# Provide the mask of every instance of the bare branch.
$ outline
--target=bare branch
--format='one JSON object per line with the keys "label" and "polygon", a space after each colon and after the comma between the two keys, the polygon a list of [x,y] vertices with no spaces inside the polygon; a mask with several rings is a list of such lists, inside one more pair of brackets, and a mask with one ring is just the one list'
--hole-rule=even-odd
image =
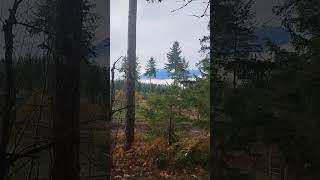
{"label": "bare branch", "polygon": [[116,67],[115,67],[117,62],[123,57],[121,55],[113,64],[113,66],[111,70],[112,79],[111,80],[111,108],[113,107],[115,99],[115,95],[114,80],[114,76]]}
{"label": "bare branch", "polygon": [[53,35],[55,35],[55,33],[47,31],[38,27],[30,25],[31,24],[27,24],[22,22],[17,22],[15,23],[26,27],[29,28],[42,32]]}
{"label": "bare branch", "polygon": [[39,146],[23,153],[19,153],[12,156],[7,160],[9,161],[7,162],[12,163],[21,158],[26,157],[30,157],[30,155],[40,152],[44,150],[46,150],[54,144],[54,142],[49,142],[49,143]]}
{"label": "bare branch", "polygon": [[120,108],[116,110],[113,110],[112,113],[113,114],[119,111],[121,111],[129,107],[127,106]]}
{"label": "bare branch", "polygon": [[187,6],[192,2],[195,0],[188,0],[188,2],[182,6],[178,8],[171,11],[172,12],[178,11],[178,10],[182,9]]}
{"label": "bare branch", "polygon": [[199,15],[190,15],[198,18],[201,18],[209,15],[206,14],[209,8],[210,4],[210,2],[208,1],[205,9],[202,15],[198,16]]}

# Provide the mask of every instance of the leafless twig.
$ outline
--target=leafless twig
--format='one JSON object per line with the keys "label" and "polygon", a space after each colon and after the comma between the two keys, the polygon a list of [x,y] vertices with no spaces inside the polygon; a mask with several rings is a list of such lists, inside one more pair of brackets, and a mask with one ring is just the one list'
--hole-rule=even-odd
{"label": "leafless twig", "polygon": [[207,16],[207,14],[206,14],[210,6],[210,1],[208,1],[205,9],[202,15],[198,16],[200,15],[190,15],[198,18],[201,18]]}
{"label": "leafless twig", "polygon": [[115,93],[114,80],[114,76],[116,68],[116,64],[122,57],[121,55],[113,64],[111,71],[111,77],[112,75],[111,82],[111,108],[113,108],[115,99]]}
{"label": "leafless twig", "polygon": [[127,106],[120,108],[112,111],[112,115],[119,111],[121,111],[129,107]]}
{"label": "leafless twig", "polygon": [[182,6],[178,8],[171,11],[171,12],[175,12],[186,7],[187,6],[192,2],[195,0],[187,0],[189,1]]}

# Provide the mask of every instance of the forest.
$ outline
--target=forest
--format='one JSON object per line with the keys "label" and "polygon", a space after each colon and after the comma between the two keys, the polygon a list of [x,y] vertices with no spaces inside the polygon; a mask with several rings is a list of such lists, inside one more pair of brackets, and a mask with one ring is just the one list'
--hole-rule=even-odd
{"label": "forest", "polygon": [[[112,29],[121,23],[112,21],[112,8],[117,0],[1,0],[0,63],[0,180],[83,180],[117,179],[130,180],[159,180],[163,179],[182,180],[204,179],[219,180],[312,180],[320,178],[320,123],[318,107],[320,100],[318,93],[320,86],[320,65],[318,61],[320,45],[320,3],[316,0],[284,0],[268,2],[261,0],[184,0],[177,2],[166,0],[120,0],[128,5],[127,28],[118,34],[126,33],[125,53],[112,60],[117,42],[113,41]],[[165,18],[183,17],[181,11],[187,11],[188,17],[197,21],[204,20],[206,25],[203,31],[194,33],[201,37],[192,47],[197,49],[197,60],[190,58],[189,44],[175,34],[176,39],[169,39],[168,50],[157,49],[152,56],[141,56],[139,30],[152,28],[139,23],[148,11],[142,8],[169,6],[169,2],[175,4]],[[166,71],[169,81],[159,84],[159,71]],[[150,42],[157,44],[162,39],[155,36]],[[156,57],[158,52],[164,54],[165,59]],[[151,20],[161,24],[160,18]],[[172,27],[162,27],[172,31]]]}

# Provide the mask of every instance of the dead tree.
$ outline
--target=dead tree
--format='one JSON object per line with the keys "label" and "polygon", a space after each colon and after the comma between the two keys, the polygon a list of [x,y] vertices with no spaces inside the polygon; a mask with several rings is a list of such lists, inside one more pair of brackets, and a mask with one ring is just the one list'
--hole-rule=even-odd
{"label": "dead tree", "polygon": [[79,122],[79,117],[80,95],[79,89],[80,69],[80,61],[83,57],[81,41],[82,37],[82,0],[57,0],[55,10],[57,14],[54,26],[56,36],[55,41],[55,51],[54,56],[56,73],[55,90],[55,117],[53,123],[53,133],[54,139],[60,139],[53,146],[53,161],[52,180],[75,180],[80,179],[79,175],[80,171],[79,158],[80,131]]}

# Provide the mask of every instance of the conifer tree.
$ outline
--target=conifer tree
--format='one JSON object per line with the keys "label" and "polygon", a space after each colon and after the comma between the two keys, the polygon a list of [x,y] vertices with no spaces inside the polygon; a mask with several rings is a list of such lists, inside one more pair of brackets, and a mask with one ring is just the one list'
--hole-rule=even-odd
{"label": "conifer tree", "polygon": [[156,66],[156,62],[154,58],[152,56],[148,61],[148,63],[145,70],[147,71],[143,74],[148,77],[149,77],[150,81],[150,85],[151,83],[151,78],[154,77],[155,79],[156,75],[156,69],[157,71]]}
{"label": "conifer tree", "polygon": [[[128,70],[128,59],[126,56],[122,58],[121,67],[120,65],[119,72],[122,73],[123,73],[123,78],[127,78]],[[139,64],[139,57],[136,57],[136,70],[134,79],[137,80],[139,79],[139,74],[141,66]]]}
{"label": "conifer tree", "polygon": [[[54,25],[56,10],[56,1],[48,0],[36,0],[35,3],[35,11],[33,12],[33,16],[29,23],[35,28],[30,29],[30,33],[38,33],[42,32],[46,33],[46,38],[45,42],[42,42],[41,47],[50,50],[54,49],[53,45],[54,37]],[[93,40],[95,37],[95,30],[97,29],[99,21],[101,17],[93,11],[96,5],[88,0],[81,0],[82,18],[83,22],[82,29],[82,37],[81,41],[82,45],[83,56],[87,57],[94,54],[94,49]]]}
{"label": "conifer tree", "polygon": [[169,72],[171,77],[175,82],[176,83],[186,80],[187,80],[188,76],[188,70],[187,70],[189,66],[188,63],[185,58],[181,57],[182,49],[181,51],[180,45],[178,41],[175,41],[170,49],[170,51],[171,52],[167,53],[168,62],[169,63],[165,64],[165,69]]}
{"label": "conifer tree", "polygon": [[214,32],[215,38],[215,45],[214,52],[215,63],[223,66],[226,71],[233,73],[233,88],[236,88],[239,68],[239,64],[240,64],[251,59],[253,54],[258,48],[255,42],[256,38],[254,31],[254,24],[253,20],[254,14],[252,11],[253,0],[246,1],[240,0],[220,0],[216,2],[215,13],[217,17],[214,22],[215,26]]}

